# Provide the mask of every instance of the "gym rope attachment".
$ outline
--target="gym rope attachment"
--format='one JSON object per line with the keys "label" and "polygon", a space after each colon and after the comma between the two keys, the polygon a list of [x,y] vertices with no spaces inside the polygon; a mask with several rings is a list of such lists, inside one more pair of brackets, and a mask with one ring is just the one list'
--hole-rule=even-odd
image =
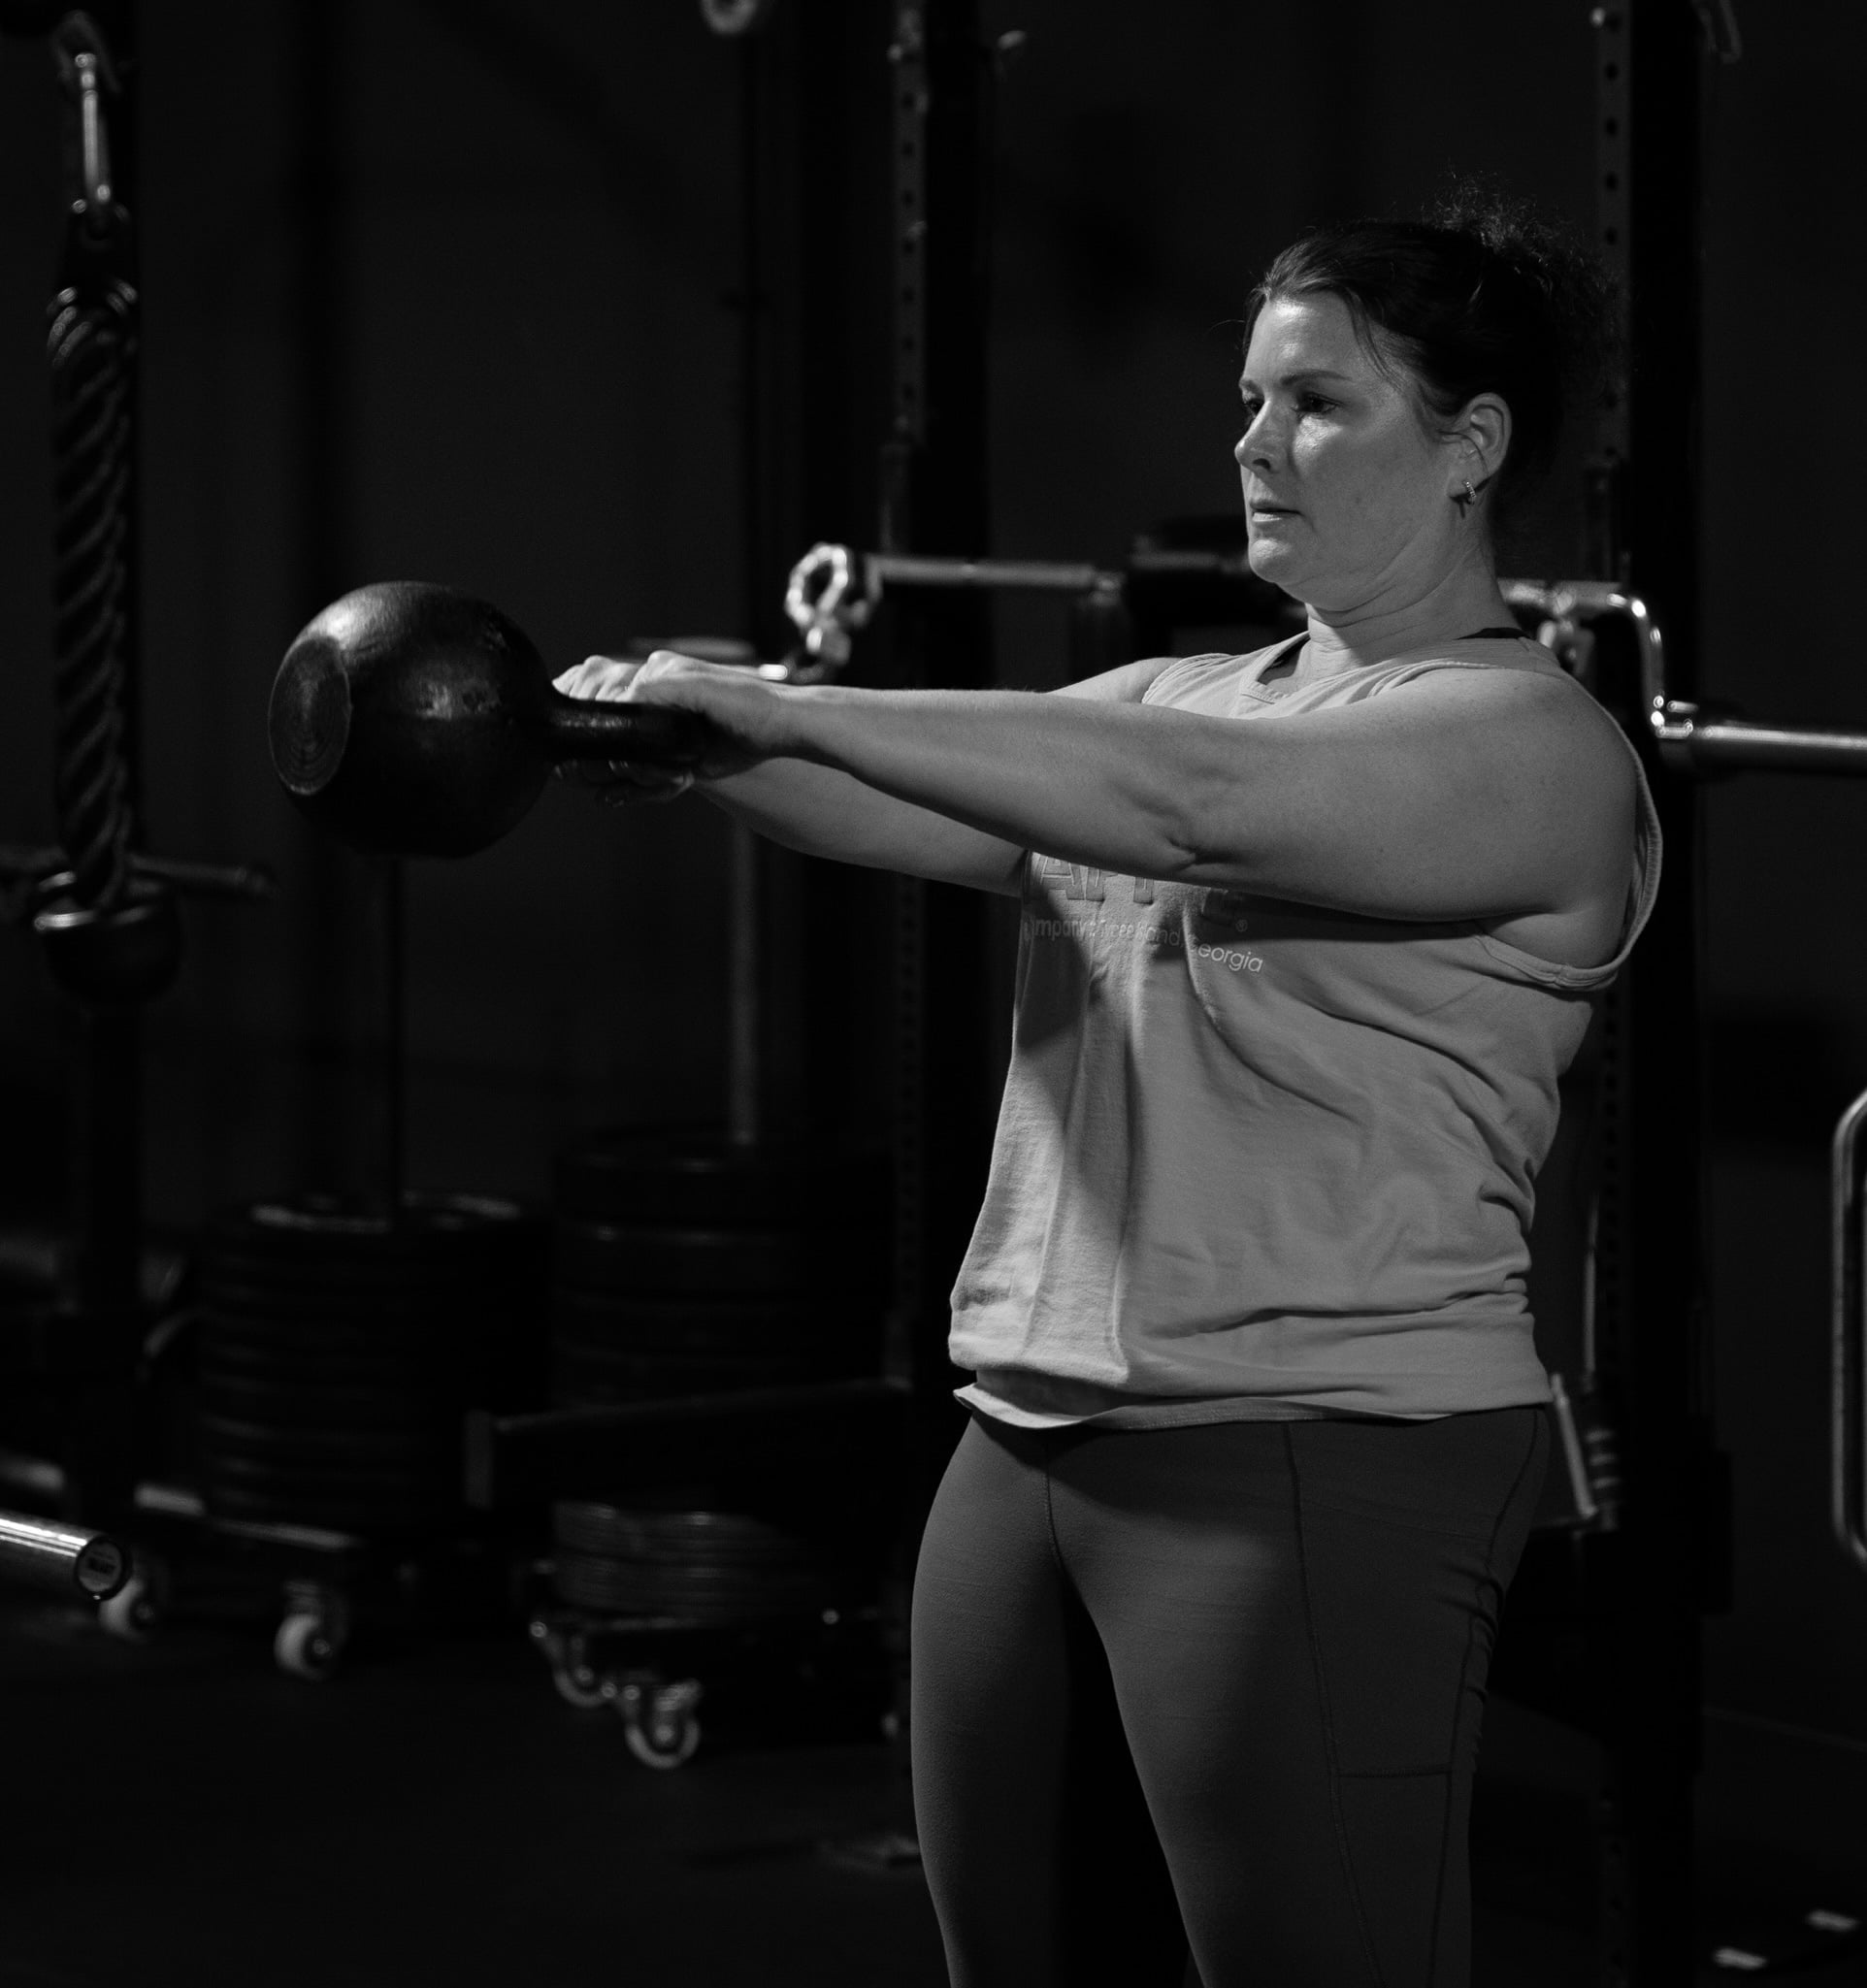
{"label": "gym rope attachment", "polygon": [[71,894],[83,907],[114,908],[129,894],[133,821],[129,728],[133,396],[138,299],[130,281],[129,215],[113,196],[105,100],[117,86],[102,38],[84,14],[72,14],[62,22],[52,45],[78,125],[79,188],[70,206],[61,283],[48,315],[53,442],[53,537],[54,804],[60,839],[72,868]]}

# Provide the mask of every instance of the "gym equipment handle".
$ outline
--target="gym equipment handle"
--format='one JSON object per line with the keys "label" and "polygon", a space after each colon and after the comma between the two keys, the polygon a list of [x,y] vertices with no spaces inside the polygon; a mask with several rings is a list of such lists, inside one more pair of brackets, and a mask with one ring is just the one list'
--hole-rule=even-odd
{"label": "gym equipment handle", "polygon": [[1863,1301],[1863,1256],[1867,1252],[1867,1205],[1863,1204],[1861,1144],[1867,1128],[1867,1092],[1848,1106],[1837,1125],[1832,1144],[1831,1203],[1832,1238],[1832,1340],[1831,1455],[1832,1518],[1837,1541],[1857,1566],[1867,1572],[1867,1457],[1863,1453],[1863,1435],[1867,1425],[1867,1401],[1862,1394],[1867,1376],[1867,1307]]}
{"label": "gym equipment handle", "polygon": [[87,1598],[101,1602],[123,1588],[132,1571],[131,1555],[120,1544],[104,1533],[72,1529],[9,1512],[0,1512],[0,1578],[68,1593],[75,1590]]}
{"label": "gym equipment handle", "polygon": [[552,688],[545,697],[546,750],[554,762],[630,760],[677,767],[691,764],[702,756],[707,735],[704,720],[690,712],[673,706],[573,699]]}

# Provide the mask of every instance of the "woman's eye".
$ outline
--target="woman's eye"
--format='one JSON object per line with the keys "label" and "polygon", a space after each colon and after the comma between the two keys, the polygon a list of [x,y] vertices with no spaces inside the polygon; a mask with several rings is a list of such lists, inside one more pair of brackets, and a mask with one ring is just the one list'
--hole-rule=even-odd
{"label": "woman's eye", "polygon": [[1298,405],[1301,411],[1324,413],[1333,411],[1338,404],[1325,396],[1317,393],[1306,393],[1300,397]]}
{"label": "woman's eye", "polygon": [[1260,400],[1247,398],[1242,403],[1242,412],[1247,425],[1255,421],[1261,410],[1263,403]]}

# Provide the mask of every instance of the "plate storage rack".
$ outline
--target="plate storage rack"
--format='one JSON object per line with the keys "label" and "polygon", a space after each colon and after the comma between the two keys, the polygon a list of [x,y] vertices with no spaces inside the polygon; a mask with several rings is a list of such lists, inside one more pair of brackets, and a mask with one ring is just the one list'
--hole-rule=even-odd
{"label": "plate storage rack", "polygon": [[[598,1132],[573,1144],[559,1158],[553,1220],[549,1392],[558,1408],[595,1407],[790,1386],[877,1373],[890,1277],[890,1190],[885,1158],[810,1146],[740,1145],[701,1136]],[[677,1767],[699,1744],[700,1668],[729,1678],[742,1703],[749,1674],[786,1695],[873,1635],[880,1553],[861,1484],[839,1479],[835,1457],[808,1458],[781,1473],[712,1457],[704,1470],[645,1483],[620,1454],[613,1495],[554,1502],[548,1603],[532,1625],[564,1699],[585,1709],[608,1704],[622,1713],[631,1749],[649,1766]]]}
{"label": "plate storage rack", "polygon": [[276,1648],[282,1668],[314,1677],[328,1674],[348,1636],[353,1602],[386,1575],[404,1596],[457,1590],[463,1536],[472,1530],[462,1500],[461,1425],[469,1408],[524,1406],[541,1393],[547,1224],[511,1202],[487,1197],[405,1193],[395,1214],[318,1195],[253,1203],[225,1212],[207,1223],[196,1261],[193,1475],[208,1533],[245,1548],[251,1565],[282,1580],[286,1607]]}

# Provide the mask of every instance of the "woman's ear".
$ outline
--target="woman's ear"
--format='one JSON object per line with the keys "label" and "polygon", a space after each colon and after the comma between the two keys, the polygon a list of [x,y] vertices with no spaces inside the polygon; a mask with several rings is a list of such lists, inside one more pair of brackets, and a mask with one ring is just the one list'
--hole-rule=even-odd
{"label": "woman's ear", "polygon": [[1454,468],[1455,491],[1467,479],[1480,491],[1499,471],[1507,454],[1511,434],[1511,417],[1507,404],[1495,394],[1483,394],[1474,398],[1463,409],[1453,431],[1460,445]]}

